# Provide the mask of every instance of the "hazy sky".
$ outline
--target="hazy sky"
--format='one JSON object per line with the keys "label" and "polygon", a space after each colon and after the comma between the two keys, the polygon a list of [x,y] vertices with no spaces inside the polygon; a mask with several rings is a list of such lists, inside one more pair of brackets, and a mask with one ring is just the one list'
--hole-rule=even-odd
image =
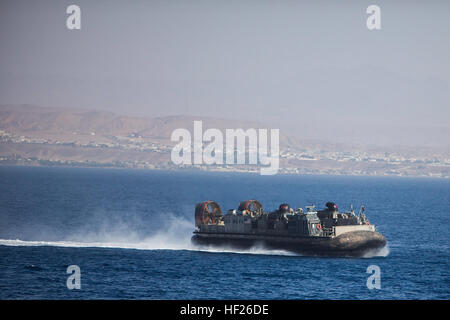
{"label": "hazy sky", "polygon": [[[450,147],[450,1],[299,1],[228,0],[94,1],[0,0],[0,104],[12,103],[108,110],[127,115],[154,116],[184,114],[257,120],[276,127],[285,127],[298,137],[322,139],[355,143],[438,145]],[[366,26],[366,7],[374,3],[381,7],[381,30],[369,31]],[[66,25],[66,9],[71,3],[81,6],[81,30],[67,30]]]}

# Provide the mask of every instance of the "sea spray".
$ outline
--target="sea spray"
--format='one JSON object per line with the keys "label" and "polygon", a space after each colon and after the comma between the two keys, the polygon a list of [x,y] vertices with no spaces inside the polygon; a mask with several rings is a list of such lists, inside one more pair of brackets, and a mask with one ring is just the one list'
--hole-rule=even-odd
{"label": "sea spray", "polygon": [[[97,232],[90,231],[85,234],[82,232],[72,235],[69,239],[58,241],[50,241],[40,240],[28,241],[20,240],[0,239],[0,245],[17,246],[46,246],[69,247],[89,247],[112,248],[134,249],[143,250],[183,250],[219,253],[253,254],[270,255],[297,256],[297,254],[282,250],[269,250],[260,245],[245,250],[232,248],[227,246],[220,247],[204,246],[198,246],[191,243],[191,239],[193,230],[193,222],[183,216],[178,216],[172,213],[165,213],[165,221],[157,232],[149,236],[140,238],[135,230],[125,223],[120,222],[120,225],[113,225],[109,222],[105,222],[99,227]],[[110,234],[105,225],[111,228]]]}
{"label": "sea spray", "polygon": [[370,250],[363,255],[362,258],[367,258],[382,257],[386,257],[389,255],[390,251],[390,249],[388,245],[384,246],[385,247]]}

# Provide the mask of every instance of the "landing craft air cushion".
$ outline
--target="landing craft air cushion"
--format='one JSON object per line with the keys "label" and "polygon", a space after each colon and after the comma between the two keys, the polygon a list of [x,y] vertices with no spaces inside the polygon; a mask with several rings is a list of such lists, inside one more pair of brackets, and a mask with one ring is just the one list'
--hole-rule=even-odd
{"label": "landing craft air cushion", "polygon": [[316,211],[314,206],[307,206],[305,213],[302,208],[294,209],[287,204],[281,204],[278,209],[272,212],[265,212],[260,202],[256,200],[248,200],[240,203],[237,210],[230,210],[224,215],[219,205],[213,201],[207,201],[197,204],[195,208],[195,223],[196,229],[192,238],[193,244],[204,245],[222,246],[243,249],[260,245],[267,249],[284,250],[302,254],[313,255],[348,256],[360,256],[373,249],[380,249],[386,245],[386,240],[366,218],[364,205],[356,215],[352,207],[350,212],[341,213],[334,202],[326,202],[326,209]]}

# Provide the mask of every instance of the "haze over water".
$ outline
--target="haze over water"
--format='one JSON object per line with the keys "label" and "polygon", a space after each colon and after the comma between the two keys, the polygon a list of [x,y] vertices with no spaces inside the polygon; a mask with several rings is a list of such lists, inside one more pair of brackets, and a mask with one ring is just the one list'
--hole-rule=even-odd
{"label": "haze over water", "polygon": [[335,142],[366,144],[449,147],[450,52],[450,26],[448,19],[450,3],[444,0],[424,1],[395,1],[379,0],[375,3],[381,8],[381,30],[368,30],[366,8],[373,3],[357,1],[256,1],[156,0],[148,1],[136,0],[125,4],[118,0],[76,1],[81,9],[81,30],[67,30],[66,25],[68,3],[56,1],[3,0],[0,5],[0,104],[31,104],[46,107],[67,107],[105,110],[127,115],[148,116],[184,115],[253,120],[265,123],[276,128],[288,127],[291,134],[300,138],[319,139]]}

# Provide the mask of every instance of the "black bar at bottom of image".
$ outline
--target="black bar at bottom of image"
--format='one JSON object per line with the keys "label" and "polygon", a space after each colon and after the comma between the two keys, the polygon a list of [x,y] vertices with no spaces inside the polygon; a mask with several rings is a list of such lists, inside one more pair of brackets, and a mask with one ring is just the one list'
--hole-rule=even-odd
{"label": "black bar at bottom of image", "polygon": [[409,313],[421,312],[429,310],[434,313],[441,309],[448,309],[448,300],[316,300],[19,300],[2,300],[0,304],[2,312],[10,311],[16,316],[22,313],[32,314],[59,315],[84,316],[88,313],[109,314],[115,314],[119,312],[132,313],[138,312],[149,317],[158,319],[162,318],[173,319],[264,319],[297,319],[307,313],[315,314],[319,316],[355,315],[366,316],[377,316],[384,317],[394,311]]}

